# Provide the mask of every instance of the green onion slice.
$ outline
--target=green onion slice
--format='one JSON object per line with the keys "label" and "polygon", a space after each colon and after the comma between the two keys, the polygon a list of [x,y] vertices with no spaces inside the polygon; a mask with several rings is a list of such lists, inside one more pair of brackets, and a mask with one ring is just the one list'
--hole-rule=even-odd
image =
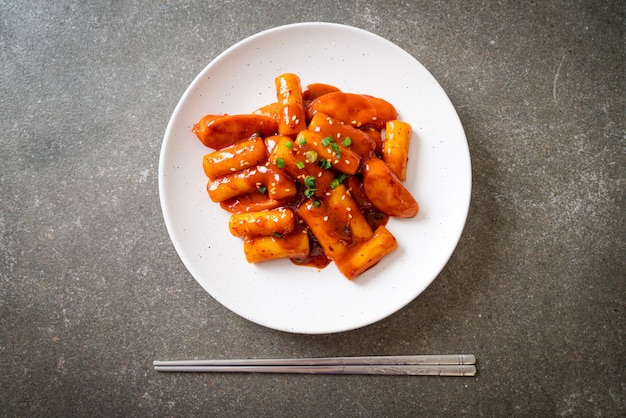
{"label": "green onion slice", "polygon": [[305,158],[311,163],[314,163],[316,160],[317,162],[318,154],[316,151],[313,150],[309,150],[304,153]]}
{"label": "green onion slice", "polygon": [[328,137],[323,138],[321,142],[323,146],[327,147],[328,146],[334,141],[332,137],[328,136]]}

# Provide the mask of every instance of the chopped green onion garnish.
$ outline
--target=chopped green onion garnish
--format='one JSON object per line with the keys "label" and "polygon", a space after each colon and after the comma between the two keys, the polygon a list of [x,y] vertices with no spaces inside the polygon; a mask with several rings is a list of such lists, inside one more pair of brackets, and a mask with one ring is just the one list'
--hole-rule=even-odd
{"label": "chopped green onion garnish", "polygon": [[342,142],[343,145],[347,147],[351,145],[352,143],[352,141],[350,137],[346,137]]}
{"label": "chopped green onion garnish", "polygon": [[303,137],[298,140],[298,144],[301,146],[306,144],[306,138]]}
{"label": "chopped green onion garnish", "polygon": [[296,162],[296,164],[297,168],[302,169],[306,166],[305,165],[304,162],[300,161]]}
{"label": "chopped green onion garnish", "polygon": [[340,158],[341,156],[341,151],[338,145],[339,144],[333,143],[332,142],[331,147],[335,153],[337,158]]}
{"label": "chopped green onion garnish", "polygon": [[304,195],[307,197],[312,197],[314,195],[315,191],[315,189],[307,189],[304,191]]}
{"label": "chopped green onion garnish", "polygon": [[291,150],[293,146],[293,143],[289,141],[285,143],[285,146],[289,149]]}
{"label": "chopped green onion garnish", "polygon": [[272,235],[277,238],[283,238],[284,236],[284,235],[278,232],[274,231]]}
{"label": "chopped green onion garnish", "polygon": [[304,153],[305,158],[311,163],[317,161],[318,155],[316,151],[312,150],[309,150]]}
{"label": "chopped green onion garnish", "polygon": [[305,178],[304,183],[307,188],[311,189],[315,189],[316,187],[315,181],[315,177],[311,176],[309,176]]}
{"label": "chopped green onion garnish", "polygon": [[330,185],[331,189],[334,189],[338,187],[343,181],[343,180],[348,176],[344,174],[340,174],[334,179],[330,182]]}
{"label": "chopped green onion garnish", "polygon": [[318,166],[321,168],[328,170],[332,168],[332,163],[330,160],[320,159],[318,161]]}
{"label": "chopped green onion garnish", "polygon": [[333,142],[333,138],[329,136],[324,138],[323,137],[322,142],[321,140],[323,146],[328,146]]}
{"label": "chopped green onion garnish", "polygon": [[279,168],[284,168],[284,160],[281,158],[276,158],[276,166]]}
{"label": "chopped green onion garnish", "polygon": [[259,186],[258,189],[259,192],[263,194],[266,194],[268,189],[267,188],[266,186]]}
{"label": "chopped green onion garnish", "polygon": [[312,203],[314,207],[319,207],[321,204],[322,203],[318,200],[314,200]]}

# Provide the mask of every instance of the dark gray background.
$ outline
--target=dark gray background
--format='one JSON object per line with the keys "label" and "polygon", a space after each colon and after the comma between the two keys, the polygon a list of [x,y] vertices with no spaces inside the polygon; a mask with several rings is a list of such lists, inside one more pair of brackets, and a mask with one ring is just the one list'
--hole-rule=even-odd
{"label": "dark gray background", "polygon": [[[0,2],[0,415],[5,416],[529,416],[617,416],[626,414],[626,360],[624,342],[626,247],[625,190],[625,7],[622,1],[317,1],[149,1],[143,2],[61,1]],[[362,329],[334,335],[293,335],[263,328],[233,314],[210,297],[186,271],[169,240],[158,201],[157,172],[160,147],[167,121],[185,88],[210,61],[233,43],[266,28],[302,21],[326,21],[353,25],[383,36],[411,53],[437,78],[455,105],[467,134],[473,165],[472,203],[464,234],[448,265],[428,289],[411,304],[386,320]],[[474,352],[480,361],[476,378],[158,374],[151,369],[154,358],[283,357]]]}

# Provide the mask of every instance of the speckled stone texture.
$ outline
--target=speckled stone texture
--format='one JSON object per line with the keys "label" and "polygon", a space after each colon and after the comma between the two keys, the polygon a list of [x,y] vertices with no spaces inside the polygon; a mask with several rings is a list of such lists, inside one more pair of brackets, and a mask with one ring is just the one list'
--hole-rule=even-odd
{"label": "speckled stone texture", "polygon": [[[46,1],[0,2],[0,416],[138,416],[290,417],[295,416],[466,416],[470,417],[531,416],[626,416],[625,298],[626,294],[626,154],[625,7],[623,1],[317,1],[154,1],[150,2]],[[430,287],[407,307],[387,319],[363,329],[332,335],[294,335],[263,328],[231,313],[203,291],[182,265],[168,237],[159,206],[157,171],[160,146],[169,117],[189,82],[218,54],[237,41],[262,30],[299,21],[333,21],[369,30],[398,44],[428,68],[449,95],[466,130],[473,163],[472,203],[465,231],[451,260]],[[157,374],[150,363],[157,358],[285,357],[474,352],[480,364],[476,378],[426,378],[347,376]]]}

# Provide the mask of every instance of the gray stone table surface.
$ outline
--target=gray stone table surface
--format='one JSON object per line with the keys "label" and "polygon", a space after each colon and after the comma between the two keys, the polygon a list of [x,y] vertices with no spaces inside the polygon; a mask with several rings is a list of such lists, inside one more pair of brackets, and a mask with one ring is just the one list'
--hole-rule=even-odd
{"label": "gray stone table surface", "polygon": [[[625,416],[626,412],[625,300],[626,258],[625,6],[623,1],[319,1],[186,1],[164,0],[140,2],[0,0],[0,416],[224,416],[228,417],[355,416],[368,417],[433,416]],[[271,330],[235,315],[206,293],[183,266],[166,232],[159,201],[157,170],[164,130],[179,98],[196,75],[224,49],[254,33],[280,25],[306,21],[326,21],[356,26],[391,40],[419,60],[441,84],[455,106],[466,131],[472,159],[472,199],[466,227],[452,258],[433,283],[414,301],[387,319],[354,331],[324,335],[300,335]],[[473,378],[355,376],[158,374],[151,367],[155,358],[290,357],[472,352],[478,357],[478,375]]]}

